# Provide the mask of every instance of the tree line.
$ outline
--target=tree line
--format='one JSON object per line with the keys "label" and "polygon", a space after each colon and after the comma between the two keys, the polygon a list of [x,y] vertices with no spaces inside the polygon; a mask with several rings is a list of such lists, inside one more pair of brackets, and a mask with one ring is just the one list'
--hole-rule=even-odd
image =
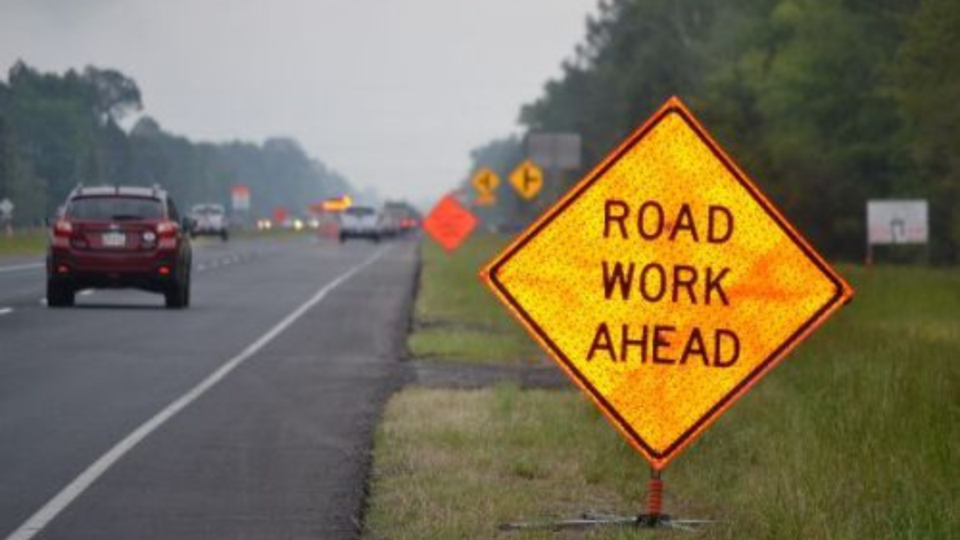
{"label": "tree line", "polygon": [[[576,180],[673,94],[682,97],[726,149],[815,244],[829,256],[861,260],[865,248],[865,201],[878,198],[924,198],[930,202],[931,256],[939,262],[960,263],[960,46],[960,2],[945,0],[601,0],[597,14],[587,21],[585,38],[562,65],[562,76],[548,82],[540,96],[520,109],[520,122],[526,131],[572,131],[582,134],[584,170],[564,178],[568,184]],[[524,156],[521,136],[496,140],[473,151],[474,167],[491,166],[503,176]],[[511,194],[506,205],[492,211],[508,222],[518,210]]]}
{"label": "tree line", "polygon": [[200,202],[218,202],[229,207],[231,187],[242,184],[251,190],[251,215],[267,215],[280,205],[292,213],[305,213],[307,205],[325,197],[354,193],[345,177],[308,155],[294,139],[273,137],[262,144],[241,141],[218,144],[194,141],[165,131],[155,119],[142,115],[127,133],[121,126],[121,120],[143,108],[141,92],[135,81],[116,70],[90,66],[80,71],[71,69],[62,74],[41,72],[19,60],[9,71],[6,83],[0,82],[0,200],[8,198],[15,203],[14,222],[23,225],[37,224],[53,214],[75,185],[159,185],[168,190],[183,209]]}

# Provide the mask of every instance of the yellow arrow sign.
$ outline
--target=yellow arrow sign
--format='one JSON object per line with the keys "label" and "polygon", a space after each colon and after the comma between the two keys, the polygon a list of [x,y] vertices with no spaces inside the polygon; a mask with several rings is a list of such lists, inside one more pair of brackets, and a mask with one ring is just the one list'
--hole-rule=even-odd
{"label": "yellow arrow sign", "polygon": [[481,198],[489,199],[494,194],[500,183],[498,175],[488,168],[484,167],[477,171],[472,178],[472,184]]}
{"label": "yellow arrow sign", "polygon": [[511,183],[518,193],[524,198],[529,200],[537,196],[542,189],[544,178],[543,172],[535,163],[528,159],[523,162],[510,174],[509,179]]}
{"label": "yellow arrow sign", "polygon": [[853,295],[850,287],[813,249],[720,148],[678,99],[673,98],[594,170],[513,242],[481,273],[491,289],[621,433],[657,470],[662,468]]}

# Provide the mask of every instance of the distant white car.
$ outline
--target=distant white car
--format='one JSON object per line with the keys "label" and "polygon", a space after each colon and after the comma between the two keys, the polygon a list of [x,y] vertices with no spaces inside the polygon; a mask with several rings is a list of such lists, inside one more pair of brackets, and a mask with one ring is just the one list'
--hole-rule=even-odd
{"label": "distant white car", "polygon": [[356,238],[363,238],[379,242],[381,238],[381,222],[380,215],[374,208],[362,206],[352,206],[344,210],[340,217],[340,232],[339,237],[341,242],[345,242],[347,239]]}
{"label": "distant white car", "polygon": [[223,241],[227,241],[229,237],[228,226],[228,222],[224,207],[218,204],[199,204],[192,207],[190,215],[193,220],[193,225],[191,229],[191,236],[200,236],[205,235],[220,236]]}

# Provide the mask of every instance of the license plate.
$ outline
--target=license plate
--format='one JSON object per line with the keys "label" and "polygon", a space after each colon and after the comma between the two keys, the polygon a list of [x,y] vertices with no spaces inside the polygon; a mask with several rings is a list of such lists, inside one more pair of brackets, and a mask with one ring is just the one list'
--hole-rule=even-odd
{"label": "license plate", "polygon": [[114,232],[110,232],[102,234],[102,243],[104,247],[124,247],[126,243],[126,237],[124,233]]}

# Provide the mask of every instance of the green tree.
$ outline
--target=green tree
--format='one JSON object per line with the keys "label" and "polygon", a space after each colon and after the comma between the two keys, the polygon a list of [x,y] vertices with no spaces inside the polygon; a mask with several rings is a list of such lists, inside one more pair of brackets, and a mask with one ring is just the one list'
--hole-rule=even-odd
{"label": "green tree", "polygon": [[871,198],[922,197],[932,200],[934,253],[938,260],[956,260],[960,225],[957,209],[958,103],[957,3],[946,0],[603,0],[596,16],[588,21],[584,40],[557,80],[548,81],[541,96],[521,109],[520,121],[529,130],[573,130],[584,136],[584,166],[593,166],[670,95],[682,96],[785,212],[828,255],[859,259],[863,256],[865,202]]}
{"label": "green tree", "polygon": [[891,71],[891,91],[895,98],[904,124],[904,143],[915,166],[912,181],[900,192],[906,196],[920,190],[926,193],[931,201],[931,214],[935,252],[945,260],[956,263],[960,260],[960,129],[960,106],[958,102],[960,91],[960,3],[949,0],[925,0],[910,20],[904,40]]}

